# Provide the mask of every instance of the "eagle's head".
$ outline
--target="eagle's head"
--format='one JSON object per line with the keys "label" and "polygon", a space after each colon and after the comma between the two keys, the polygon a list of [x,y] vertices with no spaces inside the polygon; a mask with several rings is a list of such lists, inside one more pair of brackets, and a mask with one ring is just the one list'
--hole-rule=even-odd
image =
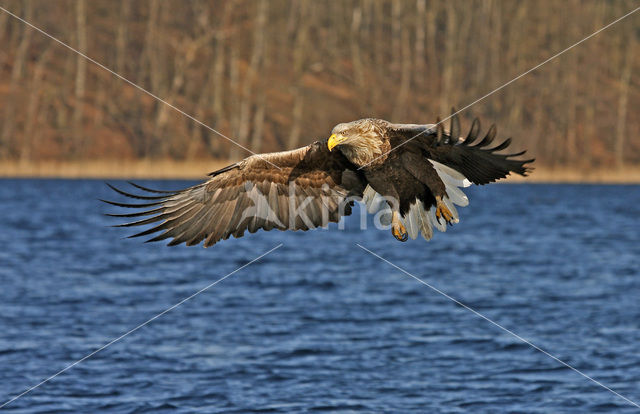
{"label": "eagle's head", "polygon": [[388,139],[386,135],[386,121],[368,118],[346,123],[340,123],[333,128],[327,143],[330,152],[335,148],[339,149],[352,163],[358,166],[365,166],[372,162],[389,150],[389,146]]}

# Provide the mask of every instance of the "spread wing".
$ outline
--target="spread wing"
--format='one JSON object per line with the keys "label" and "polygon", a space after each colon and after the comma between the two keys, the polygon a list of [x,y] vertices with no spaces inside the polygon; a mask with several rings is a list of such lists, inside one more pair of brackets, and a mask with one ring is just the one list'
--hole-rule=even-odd
{"label": "spread wing", "polygon": [[470,181],[480,185],[489,183],[505,177],[511,173],[526,175],[532,169],[525,164],[532,163],[534,159],[523,160],[514,158],[523,155],[526,151],[508,154],[502,153],[511,143],[511,137],[492,147],[497,132],[496,126],[492,125],[482,139],[476,143],[480,133],[480,121],[476,118],[473,122],[466,138],[462,139],[460,133],[460,124],[457,115],[452,115],[449,131],[445,131],[440,123],[433,125],[391,124],[392,128],[406,141],[407,150],[420,151],[429,159],[453,169]]}
{"label": "spread wing", "polygon": [[145,236],[161,232],[147,241],[157,241],[171,238],[170,246],[185,243],[192,246],[204,240],[204,246],[208,247],[231,236],[242,237],[246,230],[254,234],[258,229],[271,230],[305,230],[326,226],[330,222],[338,222],[341,216],[351,214],[350,197],[362,197],[366,182],[362,174],[338,151],[329,152],[326,143],[316,142],[308,146],[290,151],[255,155],[210,174],[210,179],[195,186],[174,192],[151,190],[132,183],[137,189],[157,194],[153,195],[141,195],[131,194],[109,185],[115,191],[128,197],[145,200],[144,203],[131,204],[102,200],[118,207],[144,209],[138,212],[125,214],[108,214],[117,217],[150,217],[115,226],[126,227],[154,224],[155,226],[129,237]]}
{"label": "spread wing", "polygon": [[480,123],[478,119],[474,120],[466,138],[462,139],[460,135],[460,124],[457,116],[452,115],[449,131],[445,131],[440,123],[423,125],[411,124],[389,124],[392,147],[397,147],[400,152],[403,167],[421,182],[427,185],[432,196],[419,196],[410,205],[408,211],[403,214],[410,237],[415,239],[420,232],[427,241],[433,236],[433,227],[445,232],[447,224],[440,221],[435,214],[436,196],[441,196],[444,204],[452,215],[454,223],[460,220],[455,205],[464,207],[470,202],[461,189],[472,184],[486,184],[505,177],[511,173],[525,175],[531,170],[526,164],[533,162],[533,159],[516,159],[526,152],[506,154],[501,152],[510,145],[512,139],[507,139],[498,145],[492,146],[497,131],[495,125],[491,126],[485,136],[476,143],[480,133]]}

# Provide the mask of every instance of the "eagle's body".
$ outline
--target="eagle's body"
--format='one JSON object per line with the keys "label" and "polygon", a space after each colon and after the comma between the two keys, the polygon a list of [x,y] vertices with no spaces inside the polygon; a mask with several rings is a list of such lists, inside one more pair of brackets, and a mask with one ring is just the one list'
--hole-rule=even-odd
{"label": "eagle's body", "polygon": [[497,131],[493,125],[479,143],[472,145],[478,136],[480,123],[475,120],[465,140],[459,139],[460,128],[456,117],[452,117],[450,132],[446,133],[440,125],[393,124],[383,120],[367,119],[336,125],[330,138],[295,150],[252,156],[212,173],[208,181],[181,191],[166,193],[135,186],[161,195],[148,196],[134,195],[113,188],[123,195],[150,201],[140,204],[109,203],[119,206],[149,209],[141,212],[114,215],[120,217],[152,216],[119,226],[129,226],[162,223],[133,236],[142,236],[162,231],[153,241],[171,238],[170,246],[184,242],[190,246],[204,241],[205,248],[231,236],[241,237],[247,229],[252,233],[259,229],[300,230],[326,226],[330,222],[338,222],[343,215],[349,215],[354,201],[364,200],[372,212],[383,197],[390,211],[393,236],[403,241],[409,236],[415,239],[420,232],[426,240],[431,238],[434,226],[444,232],[447,223],[458,222],[458,216],[454,204],[465,206],[469,201],[459,189],[471,184],[485,184],[507,176],[511,171],[525,176],[528,170],[524,165],[534,160],[515,160],[511,158],[523,153],[505,155],[495,153],[509,146],[510,140],[488,149]]}

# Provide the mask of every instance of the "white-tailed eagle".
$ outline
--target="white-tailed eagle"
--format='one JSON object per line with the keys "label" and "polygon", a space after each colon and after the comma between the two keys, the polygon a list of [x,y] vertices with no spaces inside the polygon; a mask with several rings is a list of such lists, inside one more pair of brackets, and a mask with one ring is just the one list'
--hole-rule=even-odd
{"label": "white-tailed eagle", "polygon": [[533,159],[513,159],[525,153],[504,154],[500,152],[510,146],[511,138],[491,147],[497,128],[493,125],[479,142],[480,122],[475,118],[466,137],[461,139],[459,119],[453,115],[448,132],[439,124],[396,124],[378,119],[363,119],[335,126],[329,138],[298,149],[282,152],[254,155],[212,173],[207,181],[181,191],[157,191],[133,184],[137,189],[153,194],[137,195],[109,186],[119,193],[145,202],[131,204],[109,201],[105,202],[119,207],[143,209],[133,213],[109,214],[118,217],[136,217],[135,221],[117,225],[123,227],[154,224],[154,226],[130,237],[144,236],[159,233],[148,241],[171,239],[169,245],[184,243],[194,245],[204,242],[205,248],[231,236],[241,237],[247,229],[252,234],[259,229],[304,230],[327,226],[329,222],[338,222],[343,215],[349,215],[354,201],[363,200],[371,208],[383,203],[390,211],[388,215],[393,235],[399,240],[415,239],[420,233],[428,241],[432,236],[434,227],[444,232],[447,224],[458,223],[458,214],[454,205],[466,206],[469,200],[460,189],[473,183],[479,185],[490,183],[514,173],[526,175]]}

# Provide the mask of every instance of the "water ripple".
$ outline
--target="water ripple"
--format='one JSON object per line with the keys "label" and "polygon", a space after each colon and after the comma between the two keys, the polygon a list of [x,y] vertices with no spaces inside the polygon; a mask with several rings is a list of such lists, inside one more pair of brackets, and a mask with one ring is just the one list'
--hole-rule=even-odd
{"label": "water ripple", "polygon": [[[213,413],[284,412],[475,412],[637,412],[633,406],[358,248],[358,242],[635,401],[640,400],[640,300],[640,224],[640,192],[638,186],[500,185],[470,189],[471,206],[461,210],[461,223],[430,242],[396,243],[388,232],[358,230],[359,217],[346,220],[346,231],[322,230],[305,233],[261,232],[248,238],[227,241],[209,249],[142,244],[137,240],[123,240],[124,232],[106,227],[113,222],[101,214],[110,210],[94,200],[112,196],[101,182],[88,180],[2,180],[0,186],[0,353],[0,398],[5,401],[282,242],[285,246],[7,406],[9,412]],[[155,181],[149,185],[174,189],[188,183]]]}

